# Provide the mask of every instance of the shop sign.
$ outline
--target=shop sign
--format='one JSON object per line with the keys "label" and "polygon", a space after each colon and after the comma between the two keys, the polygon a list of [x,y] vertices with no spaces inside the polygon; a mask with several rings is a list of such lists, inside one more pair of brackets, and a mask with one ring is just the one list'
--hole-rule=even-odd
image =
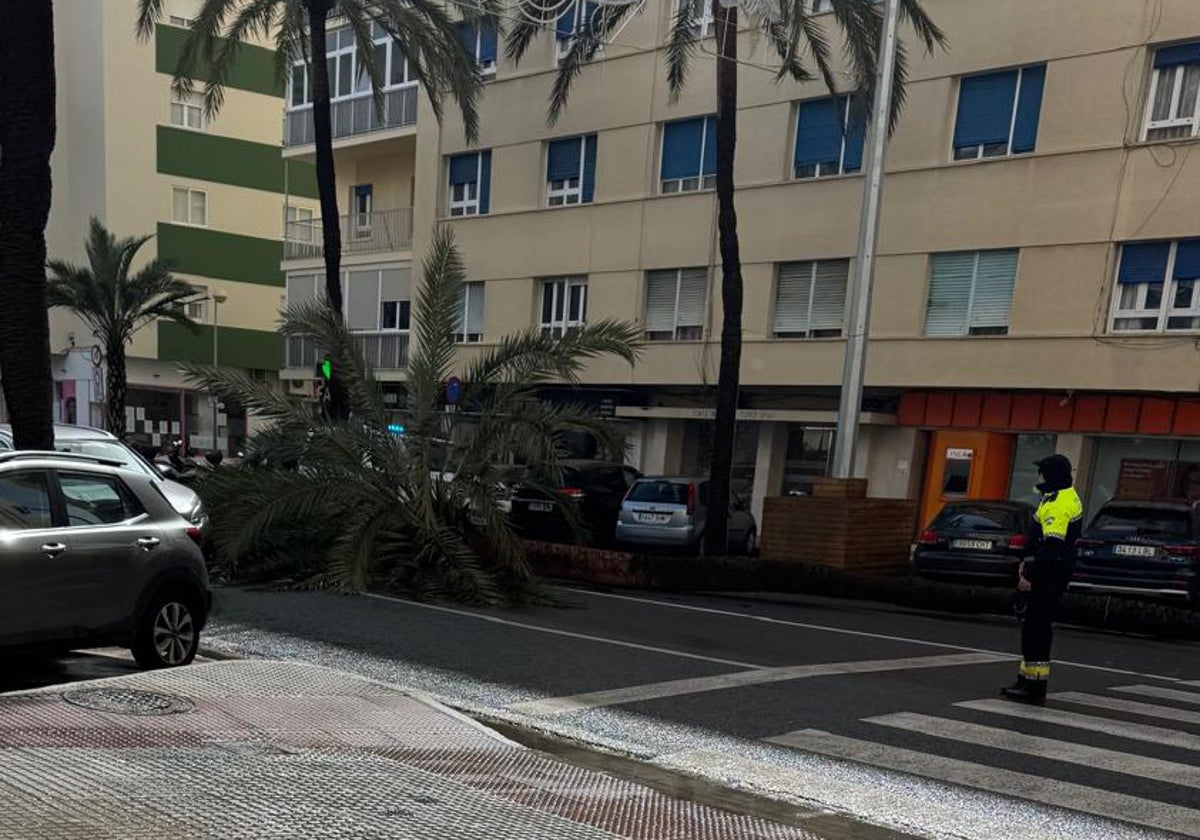
{"label": "shop sign", "polygon": [[1129,499],[1158,499],[1173,498],[1200,501],[1200,463],[1145,459],[1123,459],[1121,463],[1115,497]]}
{"label": "shop sign", "polygon": [[946,459],[956,461],[969,461],[973,460],[974,450],[965,448],[948,448],[946,451]]}

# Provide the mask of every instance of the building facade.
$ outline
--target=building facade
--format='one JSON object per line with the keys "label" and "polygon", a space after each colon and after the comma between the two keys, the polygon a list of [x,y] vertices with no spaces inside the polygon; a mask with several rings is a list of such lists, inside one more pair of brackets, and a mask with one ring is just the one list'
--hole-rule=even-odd
{"label": "building facade", "polygon": [[[224,105],[213,120],[205,115],[200,95],[179,99],[171,93],[171,78],[200,0],[169,0],[162,23],[148,41],[138,41],[134,32],[136,5],[125,0],[56,3],[58,138],[52,164],[54,195],[47,235],[50,256],[86,263],[84,244],[90,216],[98,217],[119,237],[153,234],[139,258],[160,257],[205,297],[188,308],[200,327],[194,331],[162,321],[138,331],[128,351],[129,392],[125,432],[135,442],[152,446],[184,437],[198,450],[237,451],[247,432],[247,417],[236,406],[219,403],[183,380],[179,362],[215,363],[274,380],[283,364],[283,343],[275,328],[285,292],[282,270],[285,192],[297,207],[316,203],[312,166],[281,159],[281,117],[284,89],[274,76],[274,52],[262,45],[246,43],[228,80]],[[94,335],[69,312],[51,311],[51,344],[56,385],[56,420],[103,426],[104,383]]]}
{"label": "building facade", "polygon": [[[921,498],[926,516],[946,498],[987,495],[1028,496],[1034,459],[1057,450],[1073,457],[1091,508],[1113,494],[1190,494],[1191,464],[1200,461],[1200,294],[1199,157],[1200,23],[1190,0],[1082,4],[1075,0],[925,0],[927,9],[948,36],[948,48],[926,56],[905,32],[911,68],[904,110],[889,147],[866,376],[865,412],[857,468],[875,495]],[[514,330],[559,330],[602,317],[626,318],[641,327],[646,342],[638,365],[598,361],[570,397],[592,399],[628,430],[630,462],[649,474],[705,471],[721,319],[716,231],[713,44],[703,42],[683,96],[670,101],[663,57],[674,4],[651,0],[577,81],[563,118],[549,126],[544,115],[557,60],[585,8],[537,37],[520,67],[507,60],[487,25],[464,24],[463,35],[487,76],[479,144],[468,145],[452,107],[440,127],[397,50],[379,33],[390,64],[385,115],[377,115],[355,80],[355,45],[334,33],[336,159],[346,247],[347,316],[382,379],[403,382],[414,271],[435,224],[453,225],[471,277],[461,317],[464,356]],[[775,82],[766,45],[748,33],[743,36],[736,180],[745,291],[744,341],[735,484],[759,509],[765,496],[800,491],[829,465],[843,355],[848,278],[852,276],[862,184],[862,127],[847,99],[832,96],[822,83]],[[318,252],[304,202],[298,203],[283,262],[289,301],[310,297],[320,285]],[[284,159],[311,159],[307,90],[300,70],[288,90]],[[308,387],[314,352],[296,341],[286,352],[284,381],[298,393]]]}

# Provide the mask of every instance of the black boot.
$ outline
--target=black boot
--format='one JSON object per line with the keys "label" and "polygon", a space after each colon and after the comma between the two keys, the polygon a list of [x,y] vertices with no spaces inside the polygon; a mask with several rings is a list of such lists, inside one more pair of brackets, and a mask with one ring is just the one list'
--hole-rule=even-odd
{"label": "black boot", "polygon": [[1001,693],[1005,693],[1009,691],[1016,691],[1023,690],[1026,684],[1026,678],[1022,675],[1019,674],[1014,683],[1010,686],[1001,689]]}
{"label": "black boot", "polygon": [[1020,677],[1017,685],[1002,690],[1003,696],[1013,701],[1037,705],[1042,705],[1045,701],[1047,690],[1047,683],[1042,680],[1028,680]]}

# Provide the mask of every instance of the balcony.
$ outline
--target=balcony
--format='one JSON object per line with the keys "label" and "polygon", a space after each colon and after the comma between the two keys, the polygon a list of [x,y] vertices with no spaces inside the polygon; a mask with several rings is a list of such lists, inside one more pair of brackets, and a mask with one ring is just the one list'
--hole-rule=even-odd
{"label": "balcony", "polygon": [[[410,338],[409,331],[355,332],[355,341],[370,371],[401,371],[407,369]],[[324,353],[313,339],[300,336],[289,336],[286,340],[286,368],[293,369],[314,370]]]}
{"label": "balcony", "polygon": [[[413,220],[413,208],[392,209],[339,216],[343,255],[363,254],[409,250],[412,246]],[[284,260],[323,259],[323,240],[320,220],[290,222],[285,225]]]}
{"label": "balcony", "polygon": [[[367,133],[415,125],[417,120],[417,83],[411,83],[383,91],[383,114],[377,113],[371,91],[335,99],[331,104],[332,135],[335,140]],[[294,109],[288,108],[284,118],[284,147],[290,147],[314,144],[312,105],[308,104]]]}

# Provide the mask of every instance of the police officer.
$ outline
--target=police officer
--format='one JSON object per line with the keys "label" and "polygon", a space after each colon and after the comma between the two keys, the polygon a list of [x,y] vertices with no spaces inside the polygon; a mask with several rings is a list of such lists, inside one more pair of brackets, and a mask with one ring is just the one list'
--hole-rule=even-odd
{"label": "police officer", "polygon": [[1081,532],[1083,509],[1080,497],[1072,485],[1072,465],[1066,457],[1057,454],[1037,462],[1040,481],[1037,488],[1043,496],[1035,516],[1040,529],[1033,559],[1021,564],[1018,586],[1027,604],[1022,626],[1021,643],[1022,658],[1016,683],[1002,691],[1004,696],[1015,701],[1039,704],[1044,702],[1050,670],[1052,626],[1057,606],[1069,583],[1074,557],[1074,545]]}

